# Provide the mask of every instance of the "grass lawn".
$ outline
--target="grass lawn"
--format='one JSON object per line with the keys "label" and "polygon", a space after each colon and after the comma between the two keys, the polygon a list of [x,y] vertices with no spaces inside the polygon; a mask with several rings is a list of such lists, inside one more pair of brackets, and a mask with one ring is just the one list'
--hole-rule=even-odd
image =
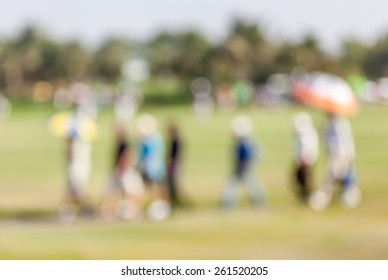
{"label": "grass lawn", "polygon": [[[143,109],[154,114],[160,120],[162,129],[170,118],[179,120],[185,139],[185,160],[181,183],[185,193],[194,204],[194,208],[178,211],[167,221],[156,223],[146,221],[134,224],[116,222],[107,224],[90,219],[80,219],[73,225],[62,225],[56,219],[56,212],[64,187],[63,139],[52,138],[48,133],[45,122],[53,111],[47,107],[32,106],[27,108],[16,108],[0,132],[0,259],[388,259],[388,144],[387,107],[364,107],[360,115],[351,120],[357,148],[357,171],[364,198],[360,207],[352,210],[343,209],[337,200],[328,209],[319,213],[298,204],[290,188],[290,174],[293,144],[291,125],[291,115],[301,109],[295,107],[278,109],[250,108],[231,113],[217,112],[213,118],[199,119],[192,116],[190,107],[164,107]],[[218,209],[219,197],[231,166],[229,153],[231,143],[230,122],[237,113],[245,113],[251,117],[255,125],[255,133],[263,149],[263,157],[258,169],[258,173],[265,185],[269,203],[261,209],[251,209],[243,191],[239,207],[235,211],[223,212]],[[112,126],[112,114],[107,111],[102,113],[99,119],[101,134],[93,146],[93,175],[88,190],[91,200],[97,205],[108,177],[111,160]],[[323,174],[325,162],[324,147],[315,172],[315,182],[317,186]],[[324,122],[324,114],[311,110],[315,123],[319,128]]]}

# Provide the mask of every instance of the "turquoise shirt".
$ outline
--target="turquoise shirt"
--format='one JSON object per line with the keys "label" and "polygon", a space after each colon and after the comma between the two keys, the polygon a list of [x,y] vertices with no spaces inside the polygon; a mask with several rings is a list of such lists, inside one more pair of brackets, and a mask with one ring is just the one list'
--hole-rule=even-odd
{"label": "turquoise shirt", "polygon": [[164,158],[165,154],[165,150],[164,143],[162,137],[158,134],[145,138],[140,144],[139,149],[139,167],[151,181],[159,181],[163,180],[166,172]]}

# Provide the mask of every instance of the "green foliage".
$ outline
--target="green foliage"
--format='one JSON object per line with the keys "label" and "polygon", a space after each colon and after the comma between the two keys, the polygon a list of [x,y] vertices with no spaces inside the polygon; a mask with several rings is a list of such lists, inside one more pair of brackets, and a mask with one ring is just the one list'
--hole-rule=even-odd
{"label": "green foliage", "polygon": [[92,72],[96,77],[98,79],[108,82],[117,81],[122,78],[122,68],[127,56],[127,47],[125,42],[118,39],[110,39],[103,44],[94,56],[94,60]]}
{"label": "green foliage", "polygon": [[178,104],[187,103],[191,100],[192,96],[189,88],[186,83],[180,81],[176,78],[172,77],[168,78],[164,77],[165,78],[160,78],[152,79],[146,82],[141,85],[142,91],[144,95],[144,102],[147,104],[163,105],[170,104]]}
{"label": "green foliage", "polygon": [[[0,89],[10,95],[16,95],[24,91],[29,97],[33,83],[44,79],[54,84],[82,80],[115,84],[123,78],[123,66],[132,58],[141,59],[148,62],[151,77],[146,88],[149,101],[178,103],[189,99],[187,92],[191,80],[200,76],[207,77],[214,84],[233,82],[239,79],[248,79],[256,83],[262,83],[273,73],[289,73],[295,66],[301,66],[310,71],[324,71],[345,76],[352,74],[364,75],[374,79],[388,75],[388,37],[382,37],[369,46],[353,38],[344,41],[341,52],[336,55],[330,54],[320,47],[318,39],[312,34],[308,34],[298,42],[293,41],[275,42],[271,41],[261,24],[237,18],[232,25],[229,32],[222,41],[211,41],[202,34],[194,30],[187,30],[176,32],[161,32],[146,42],[129,41],[124,38],[109,38],[94,50],[88,49],[76,41],[57,42],[32,26],[27,26],[16,38],[0,39]],[[174,80],[177,86],[171,87],[168,80]],[[162,80],[166,80],[167,85],[163,86]],[[157,84],[160,88],[154,89]]]}
{"label": "green foliage", "polygon": [[363,61],[363,67],[365,71],[369,76],[373,78],[377,78],[388,75],[388,34],[386,36],[378,40],[370,49],[365,57]]}
{"label": "green foliage", "polygon": [[149,42],[146,46],[148,53],[148,57],[151,63],[151,73],[154,77],[175,76],[184,79],[192,79],[204,74],[206,67],[206,63],[205,59],[207,54],[211,49],[211,45],[203,35],[193,31],[189,31],[177,34],[161,33]]}

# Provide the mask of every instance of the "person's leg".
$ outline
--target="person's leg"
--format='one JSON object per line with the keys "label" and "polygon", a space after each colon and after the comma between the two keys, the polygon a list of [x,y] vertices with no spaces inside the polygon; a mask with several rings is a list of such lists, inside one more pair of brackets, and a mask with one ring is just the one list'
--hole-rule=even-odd
{"label": "person's leg", "polygon": [[171,203],[174,206],[181,206],[181,202],[178,195],[177,182],[176,178],[173,176],[172,176],[168,178],[167,183],[168,191]]}
{"label": "person's leg", "polygon": [[151,181],[150,185],[151,189],[151,199],[152,201],[159,200],[164,200],[168,202],[170,202],[170,198],[168,189],[167,188],[165,180],[161,179],[159,180],[157,180]]}
{"label": "person's leg", "polygon": [[304,202],[306,202],[310,194],[311,190],[311,166],[307,165],[304,165],[302,168],[301,172],[302,182],[301,197]]}
{"label": "person's leg", "polygon": [[115,219],[117,205],[118,205],[121,198],[121,191],[122,187],[120,177],[115,173],[113,173],[107,184],[106,188],[103,194],[102,201],[99,210],[99,214],[101,219],[105,221],[111,221]]}
{"label": "person's leg", "polygon": [[177,186],[177,178],[176,165],[172,163],[170,163],[167,169],[168,171],[166,175],[166,184],[167,190],[170,200],[171,204],[174,206],[178,205]]}
{"label": "person's leg", "polygon": [[327,207],[331,200],[332,199],[335,180],[335,177],[332,171],[332,169],[329,163],[323,182],[320,188],[313,193],[310,197],[309,200],[309,204],[313,209],[318,210],[322,210]]}
{"label": "person's leg", "polygon": [[357,184],[356,172],[354,168],[350,167],[348,171],[345,175],[342,181],[343,188],[341,194],[341,200],[345,207],[354,208],[354,207],[358,206],[361,201],[361,192]]}
{"label": "person's leg", "polygon": [[295,172],[296,180],[298,191],[299,198],[304,202],[307,197],[307,190],[306,173],[306,169],[304,165],[298,165]]}
{"label": "person's leg", "polygon": [[122,217],[126,220],[136,221],[140,221],[144,216],[145,196],[145,192],[144,183],[142,177],[135,169],[131,169],[126,171],[123,175],[122,183],[123,185],[123,198],[120,203],[119,208],[119,212],[123,213]]}
{"label": "person's leg", "polygon": [[258,206],[264,203],[265,201],[265,197],[264,190],[260,181],[258,178],[256,178],[252,172],[248,172],[244,175],[243,179],[245,184],[246,184],[249,197],[251,202],[254,206]]}
{"label": "person's leg", "polygon": [[221,201],[221,206],[225,208],[233,208],[237,202],[239,197],[239,189],[238,187],[239,179],[236,175],[232,175],[226,184],[225,184]]}
{"label": "person's leg", "polygon": [[68,171],[67,178],[67,184],[64,196],[58,210],[58,217],[61,222],[66,223],[73,223],[76,218],[76,209],[77,203],[76,198],[77,198],[74,193],[74,188],[71,176],[70,175]]}
{"label": "person's leg", "polygon": [[165,184],[164,180],[160,180],[162,181],[152,181],[153,198],[152,199],[149,204],[147,208],[147,213],[148,217],[152,220],[162,220],[166,219],[172,214],[171,205],[170,203],[168,191]]}
{"label": "person's leg", "polygon": [[355,187],[357,187],[357,181],[355,169],[353,167],[349,167],[348,171],[347,171],[342,179],[342,188],[343,186],[342,192],[346,192],[346,191]]}

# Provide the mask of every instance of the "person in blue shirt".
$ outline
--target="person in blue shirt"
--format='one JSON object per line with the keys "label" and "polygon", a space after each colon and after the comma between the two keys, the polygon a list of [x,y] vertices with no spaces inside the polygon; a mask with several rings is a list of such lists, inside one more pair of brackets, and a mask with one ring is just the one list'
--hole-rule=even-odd
{"label": "person in blue shirt", "polygon": [[258,158],[258,146],[252,138],[252,124],[249,118],[245,116],[240,116],[235,118],[232,124],[232,129],[235,139],[235,143],[233,151],[234,157],[234,166],[233,171],[229,179],[224,188],[221,203],[222,207],[227,208],[231,208],[235,206],[238,201],[239,193],[239,184],[243,183],[246,185],[248,194],[251,202],[254,206],[258,206],[264,203],[265,197],[263,188],[258,178],[256,177],[254,172],[256,159]]}
{"label": "person in blue shirt", "polygon": [[137,122],[137,128],[140,135],[140,141],[138,151],[138,161],[137,166],[143,177],[145,184],[148,185],[152,193],[151,202],[148,208],[148,214],[151,219],[156,220],[162,220],[166,218],[170,215],[171,209],[168,193],[165,184],[166,171],[165,162],[165,144],[158,130],[157,122],[154,117],[147,115],[142,115]]}
{"label": "person in blue shirt", "polygon": [[139,148],[138,163],[138,167],[141,171],[144,178],[147,183],[160,183],[164,180],[166,171],[165,168],[164,159],[165,149],[163,139],[159,133],[156,132],[151,135],[144,135],[140,143]]}

